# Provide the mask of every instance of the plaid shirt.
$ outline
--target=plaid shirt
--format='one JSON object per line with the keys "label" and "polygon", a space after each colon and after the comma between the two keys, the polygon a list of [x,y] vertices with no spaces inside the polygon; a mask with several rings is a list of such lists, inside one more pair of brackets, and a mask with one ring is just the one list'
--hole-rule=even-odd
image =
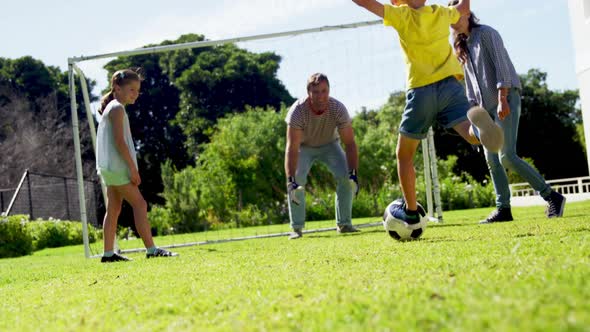
{"label": "plaid shirt", "polygon": [[471,105],[479,105],[486,109],[495,111],[498,104],[498,88],[516,88],[521,89],[521,85],[520,80],[505,48],[501,37],[499,33],[491,27],[484,25],[472,29],[467,41],[469,53],[468,60],[464,67],[467,96]]}

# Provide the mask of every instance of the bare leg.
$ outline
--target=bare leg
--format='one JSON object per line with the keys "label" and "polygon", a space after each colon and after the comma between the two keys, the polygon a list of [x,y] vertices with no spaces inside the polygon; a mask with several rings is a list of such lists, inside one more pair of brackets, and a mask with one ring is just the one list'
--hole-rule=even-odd
{"label": "bare leg", "polygon": [[470,144],[475,145],[479,145],[481,144],[479,140],[475,135],[472,129],[471,124],[468,120],[466,120],[454,126],[453,129],[461,136]]}
{"label": "bare leg", "polygon": [[150,225],[147,219],[147,204],[140,192],[137,186],[131,184],[127,184],[122,186],[117,186],[116,189],[120,196],[132,206],[135,224],[136,229],[143,241],[146,248],[149,248],[154,246],[153,238],[152,238]]}
{"label": "bare leg", "polygon": [[114,251],[114,242],[116,234],[117,224],[118,218],[121,211],[122,205],[122,197],[118,193],[114,186],[107,186],[107,204],[106,212],[103,223],[103,239],[104,251]]}
{"label": "bare leg", "polygon": [[420,140],[410,138],[400,134],[398,138],[397,151],[396,150],[397,155],[398,175],[406,204],[407,210],[417,210],[416,185],[416,179],[415,170],[413,162],[416,150]]}

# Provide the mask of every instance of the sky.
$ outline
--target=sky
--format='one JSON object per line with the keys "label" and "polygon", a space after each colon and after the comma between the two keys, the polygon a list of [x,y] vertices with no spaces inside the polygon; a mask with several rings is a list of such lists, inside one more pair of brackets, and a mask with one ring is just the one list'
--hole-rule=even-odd
{"label": "sky", "polygon": [[[209,40],[224,39],[375,20],[379,18],[348,0],[232,0],[116,0],[89,1],[71,0],[32,0],[3,1],[0,16],[0,57],[13,59],[28,55],[66,71],[68,57],[106,53],[128,50],[177,38],[183,34],[192,33],[203,34]],[[252,51],[273,51],[284,57],[278,75],[293,97],[304,97],[306,78],[317,70],[326,73],[331,80],[331,95],[344,102],[353,114],[363,106],[371,108],[380,106],[391,92],[404,90],[405,69],[394,29],[378,24],[367,28],[245,43],[238,45]],[[577,89],[573,44],[566,0],[471,0],[471,7],[482,23],[490,25],[500,32],[517,71],[522,74],[534,67],[548,73],[548,87],[555,90]],[[98,82],[97,94],[108,85],[106,74],[102,67],[108,60],[83,61],[79,65],[88,77]],[[426,4],[445,4],[446,1],[431,0]]]}

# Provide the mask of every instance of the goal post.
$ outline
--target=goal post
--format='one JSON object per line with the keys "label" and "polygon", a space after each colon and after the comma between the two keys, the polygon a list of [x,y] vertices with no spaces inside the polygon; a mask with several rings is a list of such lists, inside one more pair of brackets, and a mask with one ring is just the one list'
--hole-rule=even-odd
{"label": "goal post", "polygon": [[[382,20],[374,20],[345,24],[257,35],[215,40],[209,40],[176,44],[147,47],[117,52],[113,52],[87,56],[83,55],[68,58],[68,71],[72,124],[76,163],[76,174],[80,207],[80,216],[83,227],[85,257],[92,257],[88,239],[88,223],[83,186],[84,182],[82,170],[82,159],[80,145],[80,133],[77,109],[75,82],[75,75],[79,78],[84,107],[88,118],[94,151],[96,154],[96,130],[93,121],[88,88],[85,75],[78,64],[87,61],[110,58],[162,53],[166,52],[215,46],[236,43],[240,43],[305,35],[333,31],[363,28],[382,24]],[[440,201],[440,192],[437,175],[436,164],[436,154],[431,130],[427,139],[423,140],[423,154],[425,169],[425,179],[427,188],[428,212],[431,221],[442,221],[442,211]],[[274,229],[267,234],[238,236],[232,238],[200,241],[186,241],[182,244],[161,245],[164,247],[174,247],[190,245],[198,245],[210,243],[216,243],[255,238],[265,238],[285,235],[280,231],[274,232]],[[320,228],[306,231],[306,233],[333,230],[335,227],[322,227]],[[369,223],[363,226],[378,226],[382,223]],[[106,202],[106,194],[104,186],[102,186],[103,198]],[[126,249],[122,252],[138,251],[144,249]],[[381,54],[372,54],[376,56],[384,56]],[[351,78],[352,82],[357,78]],[[436,218],[434,210],[436,206]]]}

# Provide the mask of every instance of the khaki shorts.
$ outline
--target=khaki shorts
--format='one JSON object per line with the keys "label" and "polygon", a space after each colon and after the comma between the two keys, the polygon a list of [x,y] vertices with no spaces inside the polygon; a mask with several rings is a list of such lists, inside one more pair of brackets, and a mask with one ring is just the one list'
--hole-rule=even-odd
{"label": "khaki shorts", "polygon": [[127,184],[131,182],[129,173],[126,171],[115,172],[104,169],[99,169],[98,173],[100,176],[103,183],[107,186],[118,186]]}

